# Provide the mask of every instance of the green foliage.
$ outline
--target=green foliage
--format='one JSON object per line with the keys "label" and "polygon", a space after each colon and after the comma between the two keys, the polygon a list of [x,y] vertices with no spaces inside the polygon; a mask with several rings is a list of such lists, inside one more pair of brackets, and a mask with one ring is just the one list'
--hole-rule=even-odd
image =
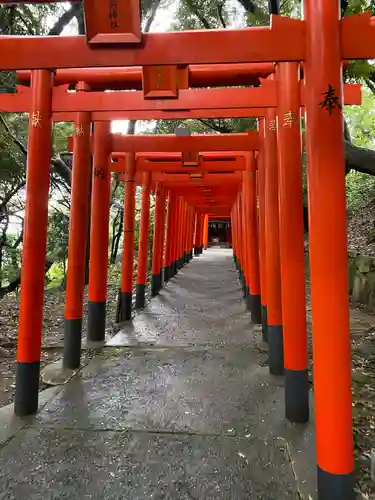
{"label": "green foliage", "polygon": [[352,171],[347,174],[346,179],[347,208],[350,213],[356,212],[362,208],[373,199],[375,198],[375,177],[358,172]]}
{"label": "green foliage", "polygon": [[59,210],[54,210],[49,218],[48,225],[47,253],[55,256],[57,261],[66,261],[68,254],[68,245],[69,223],[69,215]]}
{"label": "green foliage", "polygon": [[2,248],[2,259],[0,271],[0,281],[2,286],[9,284],[12,281],[18,278],[19,274],[19,270],[21,261],[21,253],[19,248],[12,248],[17,239],[17,235],[13,234],[8,236],[7,241],[7,245]]}
{"label": "green foliage", "polygon": [[61,285],[65,277],[65,273],[66,271],[65,266],[63,262],[55,262],[51,267],[48,272],[46,276],[47,286],[47,288],[53,288]]}
{"label": "green foliage", "polygon": [[373,140],[375,136],[375,98],[374,94],[364,87],[363,94],[362,106],[345,106],[345,116],[351,135],[352,141],[355,145],[363,147],[373,148]]}
{"label": "green foliage", "polygon": [[57,153],[67,152],[67,138],[74,135],[74,124],[71,122],[65,123],[67,122],[59,122],[54,125],[54,152]]}

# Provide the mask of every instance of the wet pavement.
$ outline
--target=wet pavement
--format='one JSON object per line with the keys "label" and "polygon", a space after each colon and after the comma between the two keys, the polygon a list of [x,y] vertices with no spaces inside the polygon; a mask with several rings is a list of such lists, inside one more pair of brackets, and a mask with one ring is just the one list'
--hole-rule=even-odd
{"label": "wet pavement", "polygon": [[0,499],[35,499],[212,500],[283,500],[308,498],[307,490],[313,497],[315,466],[313,451],[312,426],[291,426],[285,422],[283,403],[284,394],[283,379],[268,375],[266,346],[262,344],[260,332],[255,330],[243,302],[230,250],[211,249],[187,265],[151,303],[117,334],[96,358],[67,384],[53,394],[37,415],[29,419],[0,445]]}

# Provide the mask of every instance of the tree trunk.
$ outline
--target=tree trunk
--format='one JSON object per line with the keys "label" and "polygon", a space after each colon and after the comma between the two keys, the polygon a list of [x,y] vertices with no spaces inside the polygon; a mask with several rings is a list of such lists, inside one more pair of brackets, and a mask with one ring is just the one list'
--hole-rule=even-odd
{"label": "tree trunk", "polygon": [[349,141],[345,140],[345,152],[346,168],[347,172],[353,170],[371,175],[375,175],[375,151],[371,149],[364,148],[358,147],[354,145]]}
{"label": "tree trunk", "polygon": [[119,224],[117,232],[113,234],[113,238],[112,245],[110,261],[111,264],[115,264],[117,258],[119,246],[120,241],[123,230],[124,217],[124,213],[123,209],[120,209],[118,213],[119,219]]}

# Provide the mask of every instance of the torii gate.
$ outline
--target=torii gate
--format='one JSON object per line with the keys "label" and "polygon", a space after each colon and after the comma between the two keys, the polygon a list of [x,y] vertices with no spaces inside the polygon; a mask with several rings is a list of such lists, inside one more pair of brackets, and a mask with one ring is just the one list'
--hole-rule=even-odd
{"label": "torii gate", "polygon": [[[142,45],[113,49],[111,43],[137,42],[141,37],[138,22],[139,3],[135,1],[128,4],[112,4],[111,24],[103,26],[106,15],[99,15],[104,7],[96,0],[91,0],[90,9],[85,9],[89,46],[84,37],[0,37],[1,69],[35,69],[30,119],[26,220],[21,295],[20,321],[18,359],[16,410],[19,414],[36,412],[39,366],[41,311],[43,292],[44,263],[37,255],[45,255],[45,242],[51,133],[52,99],[51,68],[201,64],[260,62],[278,62],[281,69],[286,61],[295,62],[304,61],[307,128],[306,140],[308,163],[309,191],[311,284],[314,356],[314,377],[319,500],[354,499],[353,470],[353,446],[351,422],[350,354],[347,284],[347,263],[342,106],[342,59],[374,58],[375,24],[370,15],[352,16],[339,21],[339,0],[304,0],[304,21],[273,16],[271,27],[245,29],[153,34],[142,35]],[[122,33],[117,22],[119,15],[127,25],[127,31]],[[40,229],[36,237],[30,233],[37,223]],[[331,274],[325,274],[322,262],[329,265]],[[98,42],[103,43],[102,47],[91,48]],[[281,209],[281,220],[287,215]],[[273,127],[273,120],[265,121]],[[292,140],[294,128],[290,127]]]}

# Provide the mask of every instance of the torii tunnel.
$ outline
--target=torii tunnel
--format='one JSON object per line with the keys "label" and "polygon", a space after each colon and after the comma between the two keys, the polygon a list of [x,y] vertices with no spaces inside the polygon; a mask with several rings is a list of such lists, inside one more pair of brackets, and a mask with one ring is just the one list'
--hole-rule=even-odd
{"label": "torii tunnel", "polygon": [[[111,172],[119,172],[125,185],[122,272],[118,302],[118,322],[131,321],[134,292],[136,309],[142,309],[146,303],[150,192],[156,196],[152,260],[151,295],[156,296],[168,280],[206,248],[209,220],[230,221],[233,255],[252,322],[261,325],[263,340],[268,343],[269,373],[285,377],[285,419],[296,424],[307,423],[310,418],[306,316],[302,171],[302,153],[305,148],[307,160],[313,356],[313,384],[319,500],[354,500],[354,476],[346,225],[343,105],[361,103],[361,90],[359,85],[343,85],[343,64],[350,60],[375,58],[375,19],[368,13],[339,19],[339,0],[303,0],[304,21],[273,15],[270,26],[241,29],[202,30],[141,34],[139,1],[109,2],[109,18],[117,22],[108,22],[108,5],[100,0],[85,0],[84,7],[87,36],[49,37],[0,36],[0,70],[19,70],[20,85],[16,94],[0,94],[1,112],[29,112],[29,121],[25,222],[20,300],[15,411],[18,416],[35,414],[38,404],[52,128],[55,121],[75,121],[75,136],[69,143],[73,159],[65,319],[64,367],[74,369],[80,367],[86,247],[89,216],[88,195],[93,158],[91,213],[89,301],[87,339],[99,341],[104,340],[106,317],[110,191]],[[111,119],[172,119],[254,117],[258,128],[245,133],[188,135],[179,128],[174,135],[131,136],[110,134]],[[140,232],[136,284],[133,280],[136,186],[142,187]],[[305,117],[306,130],[302,133],[301,116]]]}

